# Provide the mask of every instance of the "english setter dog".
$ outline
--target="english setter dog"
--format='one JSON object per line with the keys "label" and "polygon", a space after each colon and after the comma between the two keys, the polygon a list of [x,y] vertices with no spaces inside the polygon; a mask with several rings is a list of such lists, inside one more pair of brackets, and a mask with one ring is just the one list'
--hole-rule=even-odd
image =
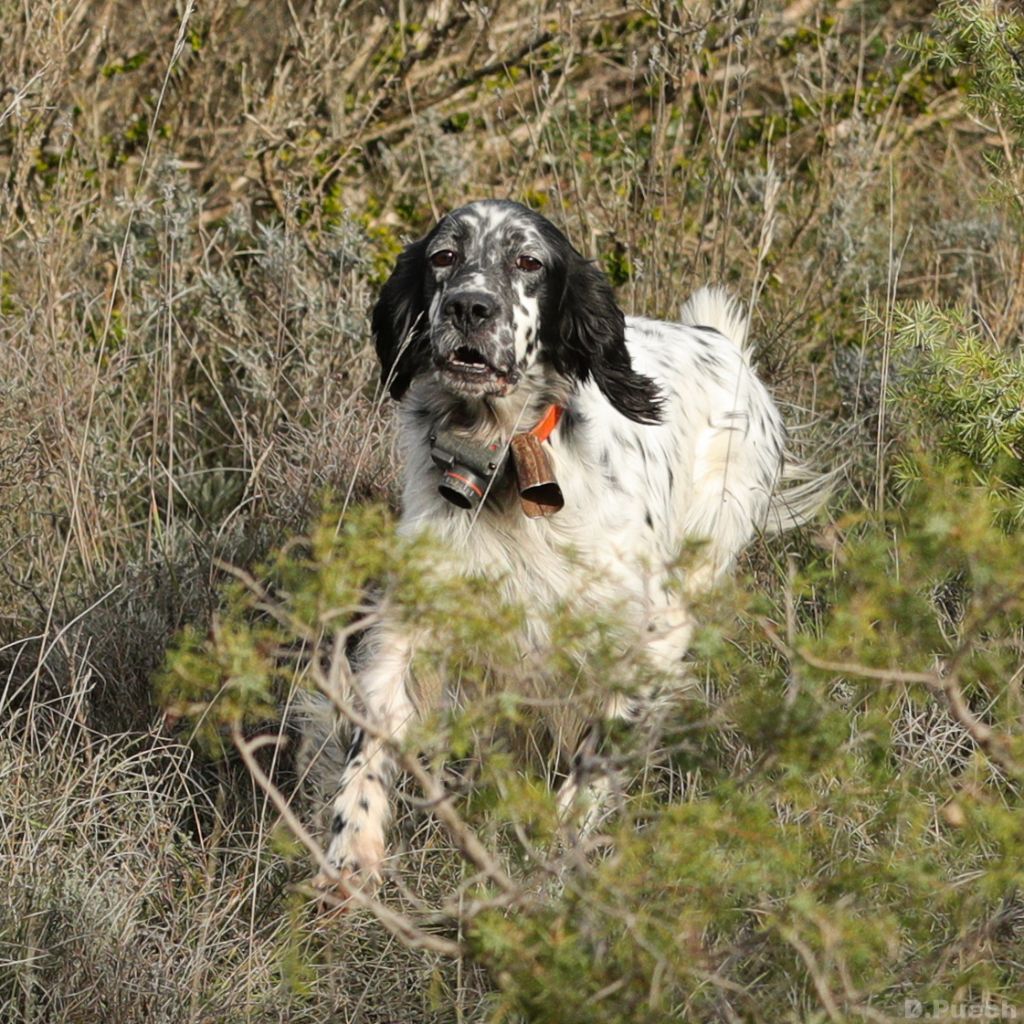
{"label": "english setter dog", "polygon": [[[744,344],[748,324],[737,306],[721,290],[701,289],[687,301],[677,323],[623,315],[607,279],[548,219],[512,201],[473,202],[444,216],[428,235],[405,248],[373,311],[372,326],[384,386],[399,403],[400,447],[404,465],[403,534],[427,531],[450,551],[451,571],[492,577],[502,597],[521,605],[527,617],[519,641],[525,652],[548,643],[548,610],[563,603],[586,610],[623,609],[656,671],[681,677],[692,628],[689,600],[712,586],[760,529],[780,530],[803,520],[820,501],[815,479],[787,487],[786,435],[779,411],[751,368]],[[355,688],[362,715],[374,728],[352,733],[331,814],[327,859],[338,878],[321,873],[316,884],[342,892],[380,879],[396,766],[392,751],[424,709],[411,669],[416,640],[397,623],[377,625],[365,644]],[[636,717],[638,701],[608,694],[605,719]],[[559,796],[568,807],[580,787],[576,767]],[[680,553],[701,541],[696,561],[680,560]]]}

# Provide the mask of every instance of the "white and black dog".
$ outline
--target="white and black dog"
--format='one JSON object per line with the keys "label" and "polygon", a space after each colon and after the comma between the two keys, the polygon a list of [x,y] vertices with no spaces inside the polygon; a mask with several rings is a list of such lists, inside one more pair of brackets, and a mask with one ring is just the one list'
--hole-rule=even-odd
{"label": "white and black dog", "polygon": [[[821,482],[811,479],[782,491],[781,481],[794,476],[779,411],[751,368],[745,348],[746,319],[725,293],[703,288],[684,305],[679,324],[623,315],[605,276],[546,218],[512,201],[480,201],[448,213],[427,236],[405,248],[373,311],[372,326],[385,389],[398,401],[404,489],[401,529],[407,534],[428,530],[451,554],[451,571],[492,577],[502,597],[525,608],[521,648],[534,651],[548,643],[548,612],[559,605],[624,614],[655,671],[680,677],[693,626],[689,607],[693,596],[707,591],[760,529],[779,530],[802,520],[820,501]],[[382,868],[396,765],[391,751],[425,708],[410,668],[418,639],[396,624],[377,625],[364,647],[355,687],[361,715],[374,727],[352,735],[331,814],[327,860],[341,878],[340,890],[376,881]],[[636,716],[638,703],[608,694],[606,718]],[[570,775],[560,797],[569,804],[580,780]],[[697,560],[680,560],[682,550],[700,540]],[[318,884],[332,888],[337,880],[321,876]]]}

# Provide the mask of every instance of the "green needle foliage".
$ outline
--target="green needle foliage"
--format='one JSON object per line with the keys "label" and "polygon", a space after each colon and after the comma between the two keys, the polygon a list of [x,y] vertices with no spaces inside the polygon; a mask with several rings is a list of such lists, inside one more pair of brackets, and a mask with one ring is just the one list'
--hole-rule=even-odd
{"label": "green needle foliage", "polygon": [[[207,641],[187,640],[171,661],[164,685],[208,727],[263,717],[275,694],[310,683],[309,664],[325,657],[316,637],[357,615],[369,579],[384,580],[385,605],[406,610],[431,639],[417,670],[438,674],[461,690],[460,706],[428,718],[406,749],[425,751],[439,785],[459,794],[457,813],[508,875],[508,886],[495,888],[470,860],[463,876],[464,900],[439,892],[436,903],[410,911],[408,929],[432,933],[441,914],[445,933],[463,935],[461,955],[486,969],[499,993],[491,1018],[561,1022],[571,1004],[574,1020],[599,1022],[817,1019],[898,1012],[903,999],[1015,999],[1018,988],[1024,870],[1020,654],[1024,633],[1024,535],[998,526],[989,494],[941,466],[921,475],[912,502],[883,520],[853,515],[839,524],[845,543],[790,581],[790,594],[758,594],[751,581],[710,602],[696,648],[703,654],[653,750],[630,736],[613,739],[602,754],[631,784],[598,837],[572,846],[547,784],[556,759],[523,756],[522,730],[552,720],[609,692],[609,679],[623,679],[622,657],[636,658],[610,623],[553,612],[557,630],[589,653],[572,671],[563,656],[525,671],[515,652],[500,644],[519,616],[482,580],[454,583],[435,575],[444,561],[425,544],[399,544],[386,520],[361,511],[338,530],[325,521],[306,546],[290,548],[265,574],[273,585],[238,588]],[[422,810],[398,827],[398,874],[422,862],[403,840],[424,825]],[[438,840],[427,862],[457,886]],[[537,671],[544,674],[546,705],[540,713],[529,700]],[[793,608],[789,636],[778,625],[782,598]],[[286,654],[306,642],[301,659]]]}
{"label": "green needle foliage", "polygon": [[[979,119],[996,127],[1018,141],[1024,137],[1024,63],[1021,58],[1024,47],[1024,16],[1017,5],[990,0],[945,0],[939,6],[935,34],[928,37],[917,36],[914,48],[944,70],[964,72],[967,102]],[[990,158],[998,176],[993,183],[993,194],[1010,202],[1019,214],[1024,211],[1020,189],[1022,170],[1019,157],[1005,152]]]}
{"label": "green needle foliage", "polygon": [[[1024,523],[1024,354],[1019,350],[1001,349],[985,338],[964,310],[942,310],[924,302],[893,310],[894,351],[898,361],[898,374],[892,390],[898,419],[907,431],[908,448],[901,452],[895,466],[896,481],[905,488],[919,478],[917,451],[926,451],[948,465],[959,464],[963,476],[986,490],[1006,527],[1019,529]],[[911,490],[906,500],[914,500]]]}

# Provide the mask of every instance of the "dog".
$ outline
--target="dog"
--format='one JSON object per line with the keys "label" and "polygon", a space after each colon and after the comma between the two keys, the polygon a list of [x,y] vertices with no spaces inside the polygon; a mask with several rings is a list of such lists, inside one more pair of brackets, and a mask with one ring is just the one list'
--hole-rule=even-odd
{"label": "dog", "polygon": [[[805,521],[822,502],[822,483],[789,458],[781,413],[751,367],[746,342],[747,322],[739,307],[721,290],[702,288],[683,305],[679,323],[623,315],[604,272],[578,252],[552,221],[516,202],[484,199],[455,210],[403,251],[372,312],[372,328],[384,388],[397,402],[403,476],[402,534],[430,533],[450,554],[451,571],[491,577],[502,596],[526,609],[519,644],[525,652],[549,644],[547,610],[562,604],[621,614],[635,632],[647,662],[666,678],[681,678],[693,627],[690,605],[730,568],[743,548],[760,531],[779,531]],[[328,865],[316,884],[342,893],[380,880],[397,765],[393,751],[426,708],[410,668],[418,639],[395,621],[374,626],[359,661],[355,689],[364,726],[352,732],[329,818]],[[583,761],[604,721],[640,718],[654,694],[617,692],[585,733],[559,799],[570,810],[583,784]],[[697,541],[696,556],[680,561],[680,552]]]}

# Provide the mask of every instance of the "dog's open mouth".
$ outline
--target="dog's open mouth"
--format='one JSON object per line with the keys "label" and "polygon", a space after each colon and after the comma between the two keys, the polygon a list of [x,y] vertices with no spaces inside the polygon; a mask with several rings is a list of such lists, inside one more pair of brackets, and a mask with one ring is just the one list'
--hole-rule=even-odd
{"label": "dog's open mouth", "polygon": [[447,358],[447,368],[461,374],[466,374],[477,376],[492,374],[500,375],[500,371],[489,363],[480,351],[470,346],[464,345],[459,347]]}
{"label": "dog's open mouth", "polygon": [[508,371],[491,364],[480,350],[470,345],[460,345],[437,362],[439,368],[449,380],[458,385],[464,385],[474,391],[478,389],[490,392],[504,392],[508,386]]}

